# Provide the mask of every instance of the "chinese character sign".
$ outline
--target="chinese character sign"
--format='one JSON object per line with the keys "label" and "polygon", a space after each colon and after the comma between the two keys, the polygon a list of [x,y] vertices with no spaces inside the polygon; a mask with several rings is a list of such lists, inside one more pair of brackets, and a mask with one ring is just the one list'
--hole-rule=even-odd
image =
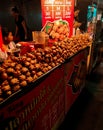
{"label": "chinese character sign", "polygon": [[43,27],[45,25],[47,21],[53,22],[55,20],[60,20],[58,19],[66,20],[69,24],[70,29],[70,33],[69,36],[73,35],[72,34],[73,28],[73,23],[74,15],[73,17],[74,13],[74,0],[41,0],[42,12],[42,23]]}

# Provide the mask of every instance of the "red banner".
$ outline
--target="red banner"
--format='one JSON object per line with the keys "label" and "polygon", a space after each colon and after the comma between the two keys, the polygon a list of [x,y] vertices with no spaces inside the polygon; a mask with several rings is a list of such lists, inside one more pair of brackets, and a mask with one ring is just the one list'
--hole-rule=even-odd
{"label": "red banner", "polygon": [[1,27],[0,28],[0,48],[2,49],[3,40]]}
{"label": "red banner", "polygon": [[35,85],[34,88],[34,89],[26,94],[21,96],[21,98],[20,98],[8,105],[2,109],[0,109],[0,130],[41,130],[51,130],[54,126],[57,127],[56,124],[57,122],[57,126],[60,122],[60,120],[63,120],[65,111],[64,108],[64,69],[65,68],[61,67],[55,70],[40,84],[36,87]]}
{"label": "red banner", "polygon": [[86,49],[82,51],[76,55],[72,58],[71,62],[66,63],[65,66],[65,83],[66,81],[65,87],[66,85],[65,92],[65,112],[67,113],[70,108],[79,95],[83,87],[84,87],[86,75],[87,73],[87,61],[88,51],[90,50]]}
{"label": "red banner", "polygon": [[55,20],[60,20],[58,19],[66,20],[69,24],[70,29],[70,33],[69,36],[71,36],[73,31],[73,22],[74,18],[73,14],[74,10],[74,0],[41,0],[42,12],[42,23],[43,27],[46,23],[47,22],[49,21],[52,22]]}

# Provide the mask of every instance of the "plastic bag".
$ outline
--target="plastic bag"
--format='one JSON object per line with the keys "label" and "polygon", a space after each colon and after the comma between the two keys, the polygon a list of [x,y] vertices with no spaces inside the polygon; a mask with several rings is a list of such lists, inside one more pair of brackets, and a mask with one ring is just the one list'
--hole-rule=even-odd
{"label": "plastic bag", "polygon": [[7,59],[7,54],[8,53],[4,52],[0,49],[0,62],[2,62]]}

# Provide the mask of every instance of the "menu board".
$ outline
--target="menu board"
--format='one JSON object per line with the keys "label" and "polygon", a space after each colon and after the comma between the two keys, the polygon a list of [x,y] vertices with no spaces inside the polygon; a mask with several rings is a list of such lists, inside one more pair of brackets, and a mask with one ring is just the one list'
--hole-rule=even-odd
{"label": "menu board", "polygon": [[65,20],[69,23],[70,29],[70,35],[72,35],[73,25],[73,19],[74,15],[73,17],[74,12],[73,14],[74,10],[74,0],[41,0],[42,12],[42,23],[43,27],[45,25],[47,21],[49,21],[53,22],[54,20],[58,20],[60,19]]}

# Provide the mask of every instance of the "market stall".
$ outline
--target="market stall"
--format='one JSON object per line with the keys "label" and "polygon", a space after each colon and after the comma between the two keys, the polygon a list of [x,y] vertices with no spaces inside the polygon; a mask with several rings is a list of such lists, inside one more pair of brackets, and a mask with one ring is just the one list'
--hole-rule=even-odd
{"label": "market stall", "polygon": [[[58,42],[53,43],[51,47],[39,48],[31,52],[27,52],[25,55],[21,56],[13,55],[3,62],[0,67],[0,75],[1,79],[0,84],[0,128],[5,130],[20,129],[44,129],[56,129],[60,124],[73,103],[76,99],[81,91],[84,83],[87,70],[87,58],[89,50],[88,45],[92,42],[87,35],[82,34],[78,37],[73,37],[64,41]],[[84,42],[81,41],[84,40]]]}
{"label": "market stall", "polygon": [[[64,119],[66,114],[69,110],[74,102],[76,100],[85,84],[85,81],[88,68],[87,69],[88,61],[88,55],[90,51],[90,47],[92,43],[92,41],[87,33],[76,35],[78,36],[72,36],[73,30],[73,16],[74,0],[67,1],[45,1],[47,0],[41,2],[42,5],[43,27],[40,31],[33,31],[32,36],[33,34],[33,41],[25,42],[21,42],[17,43],[17,48],[9,52],[7,59],[3,61],[0,65],[0,129],[3,130],[34,130],[56,130]],[[51,8],[54,10],[51,13]],[[53,2],[55,3],[53,7]]]}

